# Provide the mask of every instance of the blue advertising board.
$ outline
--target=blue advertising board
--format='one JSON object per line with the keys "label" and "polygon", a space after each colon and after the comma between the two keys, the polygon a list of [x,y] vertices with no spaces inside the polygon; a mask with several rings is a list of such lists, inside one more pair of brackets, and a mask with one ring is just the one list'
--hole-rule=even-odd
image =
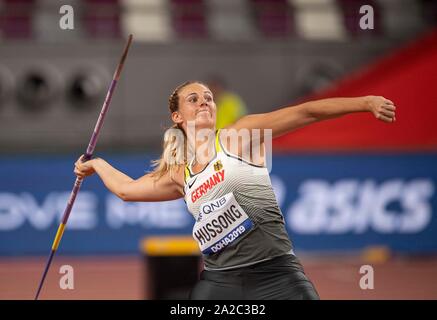
{"label": "blue advertising board", "polygon": [[[437,181],[437,154],[404,154],[396,155],[273,155],[271,177],[277,198],[284,215],[287,229],[297,251],[356,250],[372,245],[385,245],[398,252],[437,252],[437,198],[435,189]],[[74,156],[1,156],[0,161],[0,255],[39,255],[48,253],[67,202],[75,178],[73,171]],[[189,235],[194,222],[187,210],[183,200],[147,203],[141,202],[124,202],[108,191],[96,175],[86,179],[77,198],[59,249],[59,254],[111,254],[138,253],[140,240],[148,235]],[[148,170],[150,157],[142,155],[106,155],[105,159],[117,168],[134,178],[138,178]]]}

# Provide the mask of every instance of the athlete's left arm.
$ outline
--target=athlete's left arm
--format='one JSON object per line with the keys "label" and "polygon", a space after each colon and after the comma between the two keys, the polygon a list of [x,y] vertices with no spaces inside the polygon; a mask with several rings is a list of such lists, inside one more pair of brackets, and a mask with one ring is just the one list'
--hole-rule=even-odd
{"label": "athlete's left arm", "polygon": [[351,113],[362,112],[371,112],[378,119],[385,122],[395,122],[395,106],[393,102],[381,96],[363,96],[365,97],[345,98],[330,98],[312,101],[293,106],[285,107],[275,111],[261,114],[254,114],[245,116],[232,125],[228,127],[237,130],[245,128],[248,129],[272,129],[272,136],[276,137],[318,121],[335,118]]}

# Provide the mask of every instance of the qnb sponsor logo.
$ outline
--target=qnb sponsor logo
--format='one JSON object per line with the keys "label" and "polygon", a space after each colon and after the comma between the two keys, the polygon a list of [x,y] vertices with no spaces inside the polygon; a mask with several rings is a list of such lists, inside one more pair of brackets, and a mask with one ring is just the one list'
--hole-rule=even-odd
{"label": "qnb sponsor logo", "polygon": [[307,180],[299,188],[299,197],[289,208],[287,214],[287,222],[293,232],[304,234],[335,234],[354,233],[358,234],[370,231],[386,234],[394,233],[401,234],[411,234],[420,232],[428,226],[432,217],[431,199],[434,193],[434,182],[430,179],[416,179],[407,181],[400,179],[393,179],[378,183],[373,180],[360,181],[353,179],[344,179],[334,183],[330,183],[323,180]]}
{"label": "qnb sponsor logo", "polygon": [[223,207],[227,203],[226,198],[226,196],[223,197],[218,199],[204,204],[205,205],[202,205],[200,209],[200,213],[197,219],[197,221],[201,221],[204,214],[206,215],[210,213]]}
{"label": "qnb sponsor logo", "polygon": [[[41,200],[37,200],[33,194],[27,192],[23,192],[18,194],[6,192],[0,193],[0,231],[12,231],[18,229],[28,223],[31,226],[39,230],[45,230],[59,223],[64,211],[71,192],[50,192]],[[95,227],[97,223],[97,198],[92,192],[81,191],[78,195],[68,221],[68,229],[91,229]]]}
{"label": "qnb sponsor logo", "polygon": [[198,187],[191,193],[191,201],[194,203],[204,195],[217,184],[223,182],[225,177],[225,169],[222,169],[222,170],[212,175]]}

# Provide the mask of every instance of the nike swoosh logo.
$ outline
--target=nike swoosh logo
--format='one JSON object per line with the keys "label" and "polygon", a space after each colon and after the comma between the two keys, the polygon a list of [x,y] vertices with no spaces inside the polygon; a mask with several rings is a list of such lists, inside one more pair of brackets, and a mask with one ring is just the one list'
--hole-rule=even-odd
{"label": "nike swoosh logo", "polygon": [[197,177],[190,183],[188,183],[189,188],[190,190],[192,186],[193,186],[197,179]]}

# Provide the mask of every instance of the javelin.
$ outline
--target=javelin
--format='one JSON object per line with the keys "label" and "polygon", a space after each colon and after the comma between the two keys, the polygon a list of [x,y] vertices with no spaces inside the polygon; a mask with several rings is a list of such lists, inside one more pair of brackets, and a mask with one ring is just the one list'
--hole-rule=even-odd
{"label": "javelin", "polygon": [[[132,41],[132,35],[129,35],[127,43],[124,49],[123,54],[118,65],[109,88],[101,111],[92,135],[85,154],[82,158],[83,162],[90,160],[93,154],[99,134],[113,94],[116,85],[121,73],[130,46]],[[64,232],[71,210],[84,178],[77,177],[75,181],[74,185],[61,222],[58,228],[47,263],[42,277],[34,300],[37,300],[55,253],[57,250]]]}

